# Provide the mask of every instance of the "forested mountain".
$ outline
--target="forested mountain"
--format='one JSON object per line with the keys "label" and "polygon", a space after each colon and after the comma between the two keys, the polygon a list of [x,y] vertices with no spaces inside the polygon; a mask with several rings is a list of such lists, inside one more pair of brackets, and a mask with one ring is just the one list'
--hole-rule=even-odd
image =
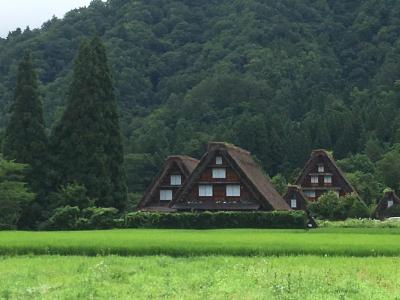
{"label": "forested mountain", "polygon": [[302,166],[313,148],[326,148],[332,150],[336,158],[341,159],[350,155],[365,152],[372,161],[380,160],[381,153],[400,141],[400,2],[395,0],[278,0],[110,0],[106,2],[95,0],[89,7],[68,12],[63,20],[54,18],[44,24],[40,30],[16,30],[0,41],[0,127],[5,127],[15,85],[17,65],[25,50],[30,49],[42,84],[41,89],[48,131],[60,117],[65,105],[72,72],[73,59],[83,38],[98,34],[105,42],[114,76],[117,97],[121,112],[127,165],[130,190],[142,190],[141,182],[148,179],[158,169],[158,162],[168,154],[185,154],[199,157],[210,139],[228,141],[250,150],[261,162],[270,175],[282,173],[289,177],[293,170]]}

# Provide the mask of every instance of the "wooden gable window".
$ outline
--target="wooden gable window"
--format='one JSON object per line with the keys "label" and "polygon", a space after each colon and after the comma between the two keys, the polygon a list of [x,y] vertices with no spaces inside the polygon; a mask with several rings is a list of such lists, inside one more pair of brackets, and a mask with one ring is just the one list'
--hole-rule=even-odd
{"label": "wooden gable window", "polygon": [[392,200],[388,200],[387,205],[388,208],[392,207],[394,205],[394,201]]}
{"label": "wooden gable window", "polygon": [[216,157],[215,161],[216,165],[222,165],[223,161],[222,160],[222,156],[216,156]]}
{"label": "wooden gable window", "polygon": [[324,177],[324,183],[327,184],[332,184],[332,176],[331,175],[327,175],[325,176]]}
{"label": "wooden gable window", "polygon": [[318,172],[320,173],[324,173],[325,171],[324,165],[318,165]]}
{"label": "wooden gable window", "polygon": [[314,175],[312,175],[311,178],[311,183],[314,184],[318,184],[319,182],[318,176]]}
{"label": "wooden gable window", "polygon": [[240,197],[241,195],[241,189],[240,185],[227,185],[226,188],[226,196],[229,197]]}
{"label": "wooden gable window", "polygon": [[171,201],[172,199],[172,190],[160,190],[160,201]]}
{"label": "wooden gable window", "polygon": [[224,168],[213,168],[212,171],[212,178],[217,179],[225,179],[226,177],[226,169]]}
{"label": "wooden gable window", "polygon": [[213,195],[213,186],[211,185],[199,185],[199,197],[212,197]]}
{"label": "wooden gable window", "polygon": [[291,208],[297,208],[297,199],[294,197],[292,197],[291,202]]}
{"label": "wooden gable window", "polygon": [[174,186],[180,186],[182,183],[182,179],[181,175],[171,175],[170,180],[170,184]]}

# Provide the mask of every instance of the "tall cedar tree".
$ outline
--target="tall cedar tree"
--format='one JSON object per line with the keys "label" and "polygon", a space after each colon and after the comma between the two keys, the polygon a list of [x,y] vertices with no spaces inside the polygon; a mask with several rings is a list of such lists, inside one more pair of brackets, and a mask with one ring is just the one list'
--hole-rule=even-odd
{"label": "tall cedar tree", "polygon": [[4,158],[10,160],[14,160],[18,163],[28,164],[30,167],[28,171],[27,179],[31,189],[38,194],[39,201],[43,201],[47,185],[46,174],[48,142],[45,129],[42,104],[39,96],[37,75],[33,67],[32,61],[30,53],[27,53],[21,62],[18,69],[16,89],[14,96],[14,102],[11,108],[11,115],[9,123],[6,129],[3,145],[3,150]]}
{"label": "tall cedar tree", "polygon": [[60,123],[56,126],[52,139],[52,148],[54,152],[54,159],[55,167],[58,178],[57,185],[64,185],[75,182],[83,185],[87,188],[88,196],[95,200],[95,204],[100,207],[115,207],[121,210],[125,207],[127,199],[127,191],[123,166],[123,149],[115,96],[110,71],[108,67],[105,48],[100,39],[96,37],[90,41],[83,42],[75,62],[72,82],[69,89],[67,106]]}

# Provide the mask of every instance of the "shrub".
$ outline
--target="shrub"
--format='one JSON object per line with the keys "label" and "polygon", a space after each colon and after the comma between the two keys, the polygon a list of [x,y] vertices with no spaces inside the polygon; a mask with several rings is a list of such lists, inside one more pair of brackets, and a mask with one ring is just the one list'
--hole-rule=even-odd
{"label": "shrub", "polygon": [[42,229],[53,230],[73,230],[78,229],[78,221],[80,217],[80,212],[79,207],[73,206],[75,207],[66,206],[55,209],[53,215],[42,225]]}
{"label": "shrub", "polygon": [[308,208],[311,214],[312,215],[318,218],[325,219],[336,220],[345,219],[344,213],[340,204],[340,200],[336,193],[332,192],[328,192],[320,197],[316,202],[309,203]]}
{"label": "shrub", "polygon": [[158,228],[181,229],[204,229],[227,228],[306,228],[307,218],[306,214],[302,211],[297,211],[285,212],[276,211],[272,212],[217,212],[213,213],[209,212],[195,213],[154,213],[140,212],[130,213],[125,216],[125,222],[124,226],[127,228]]}
{"label": "shrub", "polygon": [[115,219],[118,217],[118,210],[115,208],[103,208],[91,207],[86,209],[82,210],[82,222],[81,226],[86,226],[79,228],[98,229],[109,229],[115,227],[116,225]]}
{"label": "shrub", "polygon": [[41,229],[54,230],[66,230],[89,229],[104,229],[115,228],[118,224],[121,225],[121,221],[117,222],[118,210],[114,208],[102,208],[92,207],[81,210],[77,207],[66,206],[64,207],[55,209],[52,216],[41,227]]}
{"label": "shrub", "polygon": [[49,197],[49,202],[53,203],[57,207],[66,207],[64,206],[78,207],[81,209],[93,206],[94,200],[90,199],[87,195],[87,190],[85,186],[77,183],[72,183],[62,187],[58,192],[51,193]]}
{"label": "shrub", "polygon": [[345,214],[346,218],[368,218],[372,215],[371,214],[368,208],[364,202],[359,199],[356,194],[350,194],[343,197],[341,197],[341,202],[345,209],[347,213]]}
{"label": "shrub", "polygon": [[309,204],[308,208],[312,215],[316,217],[321,219],[336,220],[344,220],[348,218],[366,218],[370,216],[370,212],[367,206],[359,198],[356,194],[352,194],[344,196],[339,198],[336,193],[332,192],[328,192],[320,197],[318,201]]}

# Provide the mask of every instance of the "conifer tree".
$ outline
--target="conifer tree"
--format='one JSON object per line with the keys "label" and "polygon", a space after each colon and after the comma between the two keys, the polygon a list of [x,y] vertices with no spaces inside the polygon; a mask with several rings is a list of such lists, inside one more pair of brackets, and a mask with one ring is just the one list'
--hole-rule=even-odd
{"label": "conifer tree", "polygon": [[326,125],[326,124],[325,120],[321,118],[316,124],[315,129],[316,130],[315,135],[314,148],[318,148],[316,149],[322,148],[327,149],[331,149],[332,145],[330,134]]}
{"label": "conifer tree", "polygon": [[28,176],[28,182],[31,189],[39,195],[39,199],[42,199],[46,189],[46,168],[48,156],[47,151],[48,144],[45,129],[42,104],[39,96],[37,76],[33,66],[30,53],[26,53],[18,68],[17,80],[13,103],[11,109],[11,115],[9,123],[6,129],[3,145],[3,154],[6,159],[29,165]]}
{"label": "conifer tree", "polygon": [[112,81],[107,63],[105,48],[99,38],[96,37],[90,41],[83,42],[75,62],[73,78],[69,90],[67,107],[60,122],[56,127],[52,139],[52,145],[55,167],[58,176],[57,185],[65,185],[71,183],[77,183],[85,186],[89,197],[95,200],[96,205],[102,207],[115,207],[122,210],[126,203],[127,194],[123,164],[123,150],[116,101]]}

